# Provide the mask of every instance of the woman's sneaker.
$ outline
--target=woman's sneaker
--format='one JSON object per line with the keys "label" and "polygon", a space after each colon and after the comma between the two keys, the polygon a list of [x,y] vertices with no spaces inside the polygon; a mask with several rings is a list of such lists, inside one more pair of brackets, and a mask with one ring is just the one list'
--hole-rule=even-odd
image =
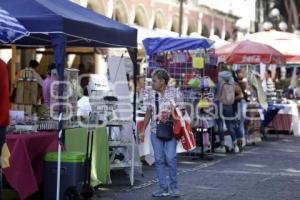
{"label": "woman's sneaker", "polygon": [[226,153],[226,149],[225,146],[219,146],[219,147],[214,149],[215,152],[217,153],[221,153],[225,154]]}
{"label": "woman's sneaker", "polygon": [[180,191],[176,188],[174,189],[170,189],[169,192],[170,196],[175,197],[180,197],[181,195]]}
{"label": "woman's sneaker", "polygon": [[235,144],[233,149],[234,153],[239,153],[240,152],[239,148],[237,144]]}
{"label": "woman's sneaker", "polygon": [[160,190],[152,193],[152,197],[165,197],[171,195],[167,192],[169,191],[164,190]]}

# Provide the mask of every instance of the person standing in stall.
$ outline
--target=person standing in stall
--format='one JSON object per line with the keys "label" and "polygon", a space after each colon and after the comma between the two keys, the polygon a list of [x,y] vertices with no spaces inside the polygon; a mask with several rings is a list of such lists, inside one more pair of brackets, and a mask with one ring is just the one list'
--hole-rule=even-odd
{"label": "person standing in stall", "polygon": [[48,109],[50,107],[51,95],[51,86],[52,80],[51,75],[51,71],[56,68],[54,63],[50,63],[52,64],[49,64],[48,69],[48,73],[47,77],[43,82],[42,88],[44,104]]}
{"label": "person standing in stall", "polygon": [[[245,127],[245,117],[247,106],[247,102],[246,104],[247,99],[246,84],[244,78],[245,80],[245,70],[241,68],[241,69],[236,70],[235,74],[236,76],[237,77],[233,79],[236,81],[237,89],[236,87],[237,95],[236,93],[237,99],[236,97],[235,105],[236,113],[238,113],[240,114],[239,119],[240,124],[239,125],[240,133],[242,137],[245,137],[245,132],[246,134]],[[243,147],[242,140],[240,140],[239,142],[238,140],[239,150],[241,151]]]}
{"label": "person standing in stall", "polygon": [[[178,197],[181,195],[178,189],[177,180],[177,155],[176,150],[177,142],[174,136],[174,134],[167,140],[159,138],[159,135],[157,131],[157,124],[162,122],[171,117],[174,110],[174,106],[171,102],[171,99],[175,101],[178,106],[182,101],[182,97],[179,91],[175,88],[168,85],[170,77],[167,71],[163,69],[159,68],[152,73],[152,90],[147,100],[145,100],[144,104],[147,105],[147,109],[146,114],[144,120],[144,125],[139,136],[143,142],[145,135],[145,130],[150,121],[151,131],[151,141],[154,151],[155,163],[157,176],[159,180],[159,190],[151,194],[154,197],[160,197],[169,196]],[[169,187],[166,181],[165,170],[165,159],[167,162],[170,180]]]}
{"label": "person standing in stall", "polygon": [[217,89],[217,94],[219,106],[219,115],[217,120],[219,128],[220,141],[221,145],[224,143],[224,134],[223,119],[227,128],[230,133],[232,141],[233,146],[233,150],[236,154],[242,150],[242,134],[239,129],[240,123],[238,113],[238,108],[237,103],[244,97],[240,88],[235,82],[231,71],[227,69],[226,71],[219,72],[219,81]]}
{"label": "person standing in stall", "polygon": [[[39,62],[35,60],[31,60],[29,63],[29,66],[24,69],[23,69],[18,73],[18,77],[17,79],[21,77],[25,77],[29,78],[26,76],[33,76],[30,78],[32,78],[36,79],[37,83],[41,86],[43,85],[43,80],[38,72],[36,71],[39,66]],[[26,73],[26,71],[30,71],[31,72],[30,75]]]}

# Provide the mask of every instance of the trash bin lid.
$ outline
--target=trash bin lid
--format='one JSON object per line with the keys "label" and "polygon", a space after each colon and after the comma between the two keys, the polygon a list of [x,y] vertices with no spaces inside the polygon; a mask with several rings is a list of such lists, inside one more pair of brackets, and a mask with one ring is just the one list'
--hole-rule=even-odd
{"label": "trash bin lid", "polygon": [[[72,152],[64,151],[66,152],[61,152],[61,162],[74,163],[80,163],[84,162],[85,158],[85,154],[81,152]],[[50,152],[46,154],[44,158],[45,161],[56,162],[57,162],[58,154],[57,152]]]}

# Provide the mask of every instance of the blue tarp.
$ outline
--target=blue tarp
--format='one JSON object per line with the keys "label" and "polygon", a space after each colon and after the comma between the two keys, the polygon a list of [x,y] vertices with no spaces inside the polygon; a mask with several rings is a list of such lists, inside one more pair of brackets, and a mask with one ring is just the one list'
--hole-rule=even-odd
{"label": "blue tarp", "polygon": [[151,56],[152,55],[156,53],[167,51],[188,50],[198,49],[202,48],[206,49],[211,47],[213,43],[213,41],[208,39],[202,38],[189,38],[191,37],[173,38],[169,37],[163,38],[158,37],[156,38],[148,38],[144,40],[143,41],[143,42],[147,55]]}

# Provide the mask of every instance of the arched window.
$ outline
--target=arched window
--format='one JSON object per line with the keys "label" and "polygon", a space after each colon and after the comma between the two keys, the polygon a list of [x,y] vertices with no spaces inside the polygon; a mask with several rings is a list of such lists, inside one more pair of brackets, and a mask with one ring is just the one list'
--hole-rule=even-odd
{"label": "arched window", "polygon": [[165,23],[166,25],[164,18],[165,20],[165,18],[162,12],[160,11],[155,14],[155,19],[153,29],[157,28],[160,29],[164,29],[165,27]]}
{"label": "arched window", "polygon": [[226,30],[225,39],[225,40],[229,40],[231,37],[229,32],[227,31]]}
{"label": "arched window", "polygon": [[114,8],[113,14],[112,18],[115,20],[120,22],[126,24],[129,22],[128,14],[125,3],[121,0],[117,1],[116,2]]}
{"label": "arched window", "polygon": [[215,27],[214,31],[214,35],[220,36],[218,37],[221,38],[221,34],[219,28]]}
{"label": "arched window", "polygon": [[179,17],[178,16],[174,16],[173,18],[171,31],[175,32],[179,32]]}
{"label": "arched window", "polygon": [[209,37],[210,36],[208,28],[204,23],[202,26],[202,31],[201,35],[205,37]]}
{"label": "arched window", "polygon": [[142,6],[138,6],[136,9],[136,13],[134,21],[135,24],[143,27],[148,27],[148,18],[145,10]]}
{"label": "arched window", "polygon": [[106,8],[105,7],[105,1],[103,0],[98,1],[94,0],[89,0],[87,4],[87,8],[92,10],[98,13],[105,15]]}
{"label": "arched window", "polygon": [[195,24],[193,23],[189,23],[188,26],[187,35],[191,35],[191,33],[197,32],[197,29]]}

